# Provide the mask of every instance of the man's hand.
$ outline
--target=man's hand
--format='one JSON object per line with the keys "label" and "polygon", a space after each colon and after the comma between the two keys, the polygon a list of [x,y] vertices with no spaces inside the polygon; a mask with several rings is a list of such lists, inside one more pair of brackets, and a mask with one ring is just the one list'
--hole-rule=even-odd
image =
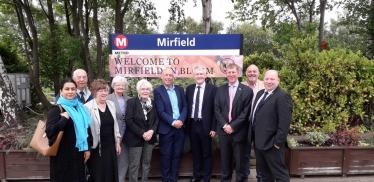
{"label": "man's hand", "polygon": [[214,137],[216,136],[216,132],[214,131],[210,131],[210,132],[209,136],[213,138]]}
{"label": "man's hand", "polygon": [[174,123],[174,127],[178,129],[179,129],[183,126],[183,122],[179,120],[178,120]]}
{"label": "man's hand", "polygon": [[231,127],[230,125],[226,124],[225,124],[223,128],[226,133],[228,134],[232,134],[234,131]]}

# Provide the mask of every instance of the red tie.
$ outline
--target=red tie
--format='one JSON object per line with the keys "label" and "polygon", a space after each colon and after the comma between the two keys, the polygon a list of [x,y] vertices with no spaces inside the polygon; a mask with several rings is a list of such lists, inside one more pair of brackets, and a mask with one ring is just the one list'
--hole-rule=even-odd
{"label": "red tie", "polygon": [[229,110],[228,118],[229,120],[229,124],[232,120],[231,112],[232,110],[233,94],[233,87],[235,86],[231,85],[230,86],[229,97],[230,101]]}

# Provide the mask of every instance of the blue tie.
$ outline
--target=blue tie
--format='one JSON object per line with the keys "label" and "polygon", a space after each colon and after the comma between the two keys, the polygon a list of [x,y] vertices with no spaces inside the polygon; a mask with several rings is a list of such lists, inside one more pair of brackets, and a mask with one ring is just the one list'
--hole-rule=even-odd
{"label": "blue tie", "polygon": [[81,94],[80,99],[83,104],[84,102],[85,104],[84,92],[82,91],[80,91],[80,96]]}
{"label": "blue tie", "polygon": [[199,86],[197,86],[198,90],[196,95],[195,102],[194,116],[194,120],[197,121],[198,119],[199,105],[200,90],[201,87]]}
{"label": "blue tie", "polygon": [[255,129],[256,121],[255,119],[257,118],[255,118],[257,114],[257,113],[264,102],[268,94],[267,90],[266,92],[265,90],[264,95],[258,104],[254,114],[253,117],[253,126],[252,128],[254,132]]}

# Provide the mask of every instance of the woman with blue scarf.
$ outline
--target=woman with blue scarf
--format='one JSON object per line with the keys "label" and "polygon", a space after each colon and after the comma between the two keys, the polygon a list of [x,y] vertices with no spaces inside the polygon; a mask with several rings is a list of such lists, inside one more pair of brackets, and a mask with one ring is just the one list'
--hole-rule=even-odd
{"label": "woman with blue scarf", "polygon": [[70,78],[63,80],[60,84],[60,94],[61,96],[57,103],[63,108],[61,113],[59,106],[53,105],[50,109],[47,118],[47,123],[46,132],[50,145],[54,143],[57,136],[60,131],[64,131],[59,147],[58,151],[56,156],[50,157],[50,182],[64,182],[69,181],[80,182],[85,180],[85,164],[90,156],[90,152],[89,148],[92,144],[92,138],[91,131],[89,128],[91,124],[91,119],[86,109],[77,99],[76,94],[77,84],[71,79]]}
{"label": "woman with blue scarf", "polygon": [[97,79],[91,83],[91,92],[94,96],[94,99],[88,102],[84,105],[86,108],[92,120],[91,130],[93,138],[93,143],[91,149],[91,157],[87,162],[87,166],[90,173],[91,179],[94,182],[118,182],[118,176],[117,155],[121,154],[120,139],[121,136],[119,131],[118,122],[116,115],[116,111],[114,103],[111,101],[107,100],[109,92],[109,87],[106,81],[102,79]]}

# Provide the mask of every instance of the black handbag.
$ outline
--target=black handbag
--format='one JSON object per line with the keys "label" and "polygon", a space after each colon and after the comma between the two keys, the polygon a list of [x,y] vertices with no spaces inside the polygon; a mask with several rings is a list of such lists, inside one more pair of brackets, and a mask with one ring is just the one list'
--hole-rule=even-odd
{"label": "black handbag", "polygon": [[91,182],[91,180],[90,175],[86,164],[85,166],[85,181],[87,182]]}

